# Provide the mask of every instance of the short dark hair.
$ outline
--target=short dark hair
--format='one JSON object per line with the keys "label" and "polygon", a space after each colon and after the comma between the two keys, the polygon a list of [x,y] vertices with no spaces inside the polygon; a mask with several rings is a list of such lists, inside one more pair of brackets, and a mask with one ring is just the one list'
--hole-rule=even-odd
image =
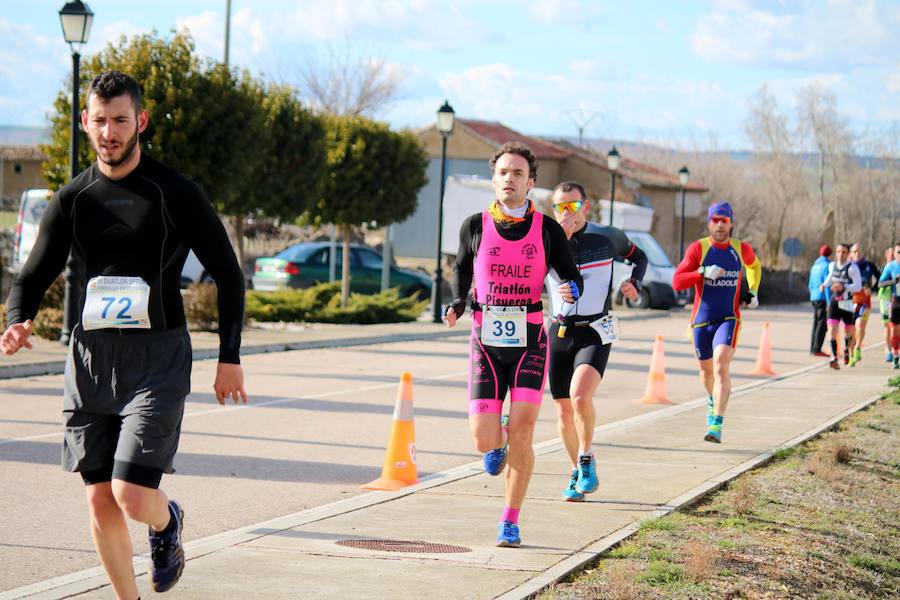
{"label": "short dark hair", "polygon": [[583,185],[574,181],[565,181],[558,184],[553,190],[554,196],[557,191],[562,191],[563,193],[567,193],[576,190],[579,192],[582,200],[587,200],[587,196],[586,191]]}
{"label": "short dark hair", "polygon": [[489,161],[491,172],[493,173],[496,162],[503,154],[513,154],[518,155],[526,159],[529,165],[529,179],[535,179],[537,174],[538,164],[536,157],[528,146],[520,142],[507,142],[494,153]]}
{"label": "short dark hair", "polygon": [[847,250],[849,251],[851,246],[846,243],[837,243],[836,246],[836,248],[843,247]]}
{"label": "short dark hair", "polygon": [[124,95],[129,95],[137,113],[142,110],[142,92],[140,86],[136,80],[130,76],[117,70],[109,70],[99,74],[91,81],[88,97],[88,103],[91,96],[95,96],[103,102],[107,102],[112,99]]}

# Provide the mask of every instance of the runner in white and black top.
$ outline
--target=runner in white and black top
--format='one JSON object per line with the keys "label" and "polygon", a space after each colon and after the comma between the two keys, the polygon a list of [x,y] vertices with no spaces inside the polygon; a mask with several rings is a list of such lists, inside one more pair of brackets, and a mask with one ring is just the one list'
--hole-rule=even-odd
{"label": "runner in white and black top", "polygon": [[596,461],[591,450],[596,417],[593,405],[593,396],[605,371],[611,347],[611,339],[604,343],[600,332],[611,327],[606,317],[611,307],[613,263],[615,258],[625,259],[634,264],[633,276],[620,286],[622,294],[633,300],[637,299],[641,281],[647,269],[647,257],[619,228],[599,226],[586,220],[590,206],[583,186],[575,182],[563,182],[556,187],[553,194],[554,215],[569,239],[569,247],[584,280],[584,290],[574,304],[565,304],[557,290],[562,278],[552,269],[546,279],[552,306],[551,311],[549,376],[551,392],[556,402],[558,417],[558,430],[574,466],[569,483],[562,496],[566,501],[578,501],[597,489]]}
{"label": "runner in white and black top", "polygon": [[861,290],[863,284],[861,275],[857,265],[850,261],[849,252],[849,244],[837,244],[835,251],[835,260],[830,263],[827,277],[819,289],[823,290],[827,288],[831,290],[831,298],[828,310],[828,324],[831,340],[832,359],[829,366],[834,369],[839,369],[837,346],[840,324],[844,324],[845,337],[844,352],[844,364],[848,364],[850,357],[849,351],[854,335],[854,326],[855,320],[853,294]]}
{"label": "runner in white and black top", "polygon": [[172,473],[186,397],[190,391],[192,354],[180,293],[180,273],[189,249],[193,249],[218,286],[220,352],[214,390],[220,404],[229,396],[236,402],[247,402],[239,356],[244,293],[243,276],[223,226],[203,192],[183,175],[141,152],[138,136],[149,124],[138,83],[128,75],[113,70],[97,76],[92,82],[82,122],[99,160],[53,196],[43,216],[38,239],[8,299],[8,327],[0,339],[0,348],[7,356],[30,346],[33,320],[46,289],[63,268],[70,250],[83,266],[88,280],[77,323],[73,326],[65,369],[63,469],[79,472],[85,484],[94,544],[118,599],[132,600],[139,597],[132,566],[133,551],[126,517],[149,526],[152,589],[166,592],[178,581],[185,564],[181,535],[184,511],[158,488],[163,473]]}

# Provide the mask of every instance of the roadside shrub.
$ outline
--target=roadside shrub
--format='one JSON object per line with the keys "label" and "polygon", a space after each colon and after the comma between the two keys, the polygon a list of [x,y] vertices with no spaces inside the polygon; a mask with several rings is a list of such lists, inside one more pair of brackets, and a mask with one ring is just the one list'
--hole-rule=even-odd
{"label": "roadside shrub", "polygon": [[217,286],[211,283],[196,283],[188,286],[183,295],[183,301],[186,319],[191,330],[216,331],[218,326]]}
{"label": "roadside shrub", "polygon": [[830,447],[831,454],[833,459],[836,464],[844,464],[849,463],[853,450],[845,443],[836,443]]}
{"label": "roadside shrub", "polygon": [[59,340],[61,333],[63,317],[63,311],[56,308],[45,308],[38,311],[35,319],[33,328],[34,334],[41,338],[53,341]]}
{"label": "roadside shrub", "polygon": [[52,308],[60,310],[64,310],[65,282],[63,275],[60,275],[53,281],[45,293],[39,306],[39,309],[48,308]]}
{"label": "roadside shrub", "polygon": [[634,581],[634,577],[633,570],[624,565],[616,563],[610,566],[607,571],[606,582],[606,587],[607,597],[611,600],[639,600],[641,596],[640,590]]}
{"label": "roadside shrub", "polygon": [[340,282],[319,284],[303,290],[284,290],[273,292],[249,291],[246,297],[246,314],[248,318],[263,322],[285,321],[290,322],[306,321],[313,322],[369,324],[413,321],[419,317],[427,305],[427,301],[418,301],[414,298],[400,298],[398,290],[393,289],[377,294],[351,294],[347,307],[340,307]]}

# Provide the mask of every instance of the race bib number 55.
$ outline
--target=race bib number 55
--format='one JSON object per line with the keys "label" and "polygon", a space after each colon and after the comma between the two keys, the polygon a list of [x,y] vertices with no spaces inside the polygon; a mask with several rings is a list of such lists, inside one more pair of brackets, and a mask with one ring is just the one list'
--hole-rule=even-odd
{"label": "race bib number 55", "polygon": [[487,306],[484,310],[481,338],[483,345],[499,347],[525,347],[527,343],[527,330],[526,307],[509,307]]}
{"label": "race bib number 55", "polygon": [[601,338],[602,345],[606,345],[618,340],[621,333],[618,319],[613,315],[607,315],[592,322],[590,326],[598,332]]}
{"label": "race bib number 55", "polygon": [[125,277],[99,276],[93,278],[88,282],[82,318],[82,326],[84,330],[91,330],[109,328],[138,328],[147,329],[151,327],[148,310],[150,287],[141,277]]}

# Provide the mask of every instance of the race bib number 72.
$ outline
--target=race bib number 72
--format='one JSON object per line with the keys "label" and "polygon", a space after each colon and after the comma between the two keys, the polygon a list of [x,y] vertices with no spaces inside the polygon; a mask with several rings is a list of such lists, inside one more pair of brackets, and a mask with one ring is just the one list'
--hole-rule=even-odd
{"label": "race bib number 72", "polygon": [[148,311],[150,287],[141,277],[98,276],[93,278],[88,282],[82,318],[82,326],[84,330],[91,330],[109,328],[138,328],[147,329],[151,327]]}

